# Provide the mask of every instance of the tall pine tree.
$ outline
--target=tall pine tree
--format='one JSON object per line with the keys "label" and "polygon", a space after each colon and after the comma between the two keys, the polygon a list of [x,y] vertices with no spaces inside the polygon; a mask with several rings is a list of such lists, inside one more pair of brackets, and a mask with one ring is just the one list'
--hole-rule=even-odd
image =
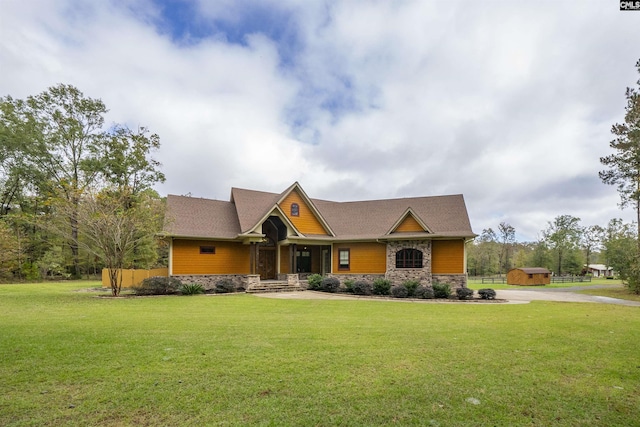
{"label": "tall pine tree", "polygon": [[[603,182],[610,185],[616,185],[621,198],[621,205],[622,209],[632,204],[636,211],[637,224],[636,239],[636,252],[633,263],[627,272],[620,272],[626,279],[627,283],[636,293],[640,293],[640,78],[637,82],[639,89],[627,87],[626,92],[627,105],[625,109],[625,119],[623,123],[617,123],[612,126],[611,132],[615,135],[615,139],[610,142],[610,147],[614,149],[614,153],[599,160],[609,169],[600,172],[599,175]],[[636,64],[637,70],[640,74],[640,59]]]}

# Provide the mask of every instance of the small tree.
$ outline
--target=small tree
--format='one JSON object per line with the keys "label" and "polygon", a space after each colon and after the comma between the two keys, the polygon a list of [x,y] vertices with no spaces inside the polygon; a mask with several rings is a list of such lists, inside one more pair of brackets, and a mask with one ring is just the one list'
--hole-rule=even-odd
{"label": "small tree", "polygon": [[509,224],[505,222],[501,222],[498,227],[500,242],[501,245],[499,257],[499,267],[501,273],[506,273],[510,268],[510,260],[509,258],[511,249],[515,242],[515,228]]}
{"label": "small tree", "polygon": [[602,240],[604,233],[604,229],[598,225],[594,225],[585,228],[582,235],[581,240],[581,245],[584,251],[585,255],[586,266],[588,267],[591,262],[591,257],[595,251],[599,250],[601,246]]}
{"label": "small tree", "polygon": [[546,244],[555,253],[557,261],[557,274],[561,275],[568,258],[570,259],[571,252],[577,248],[582,234],[582,229],[579,224],[580,218],[574,217],[570,215],[562,215],[555,218],[553,222],[549,222],[547,229],[543,233]]}
{"label": "small tree", "polygon": [[[141,243],[150,239],[160,230],[161,204],[155,199],[149,197],[149,193],[144,193],[134,198],[129,193],[110,190],[104,190],[98,193],[86,192],[79,205],[78,211],[79,237],[77,243],[89,252],[94,254],[101,259],[108,271],[111,290],[113,296],[118,296],[121,290],[122,280],[119,270],[130,266],[134,263],[135,250]],[[76,207],[63,204],[57,204],[56,209],[63,212]],[[55,220],[50,223],[55,225]]]}
{"label": "small tree", "polygon": [[621,219],[612,219],[607,226],[603,240],[604,253],[606,265],[615,271],[633,292],[640,293],[640,284],[634,280],[636,271],[635,268],[636,263],[634,262],[636,243],[636,238],[633,225],[624,223]]}

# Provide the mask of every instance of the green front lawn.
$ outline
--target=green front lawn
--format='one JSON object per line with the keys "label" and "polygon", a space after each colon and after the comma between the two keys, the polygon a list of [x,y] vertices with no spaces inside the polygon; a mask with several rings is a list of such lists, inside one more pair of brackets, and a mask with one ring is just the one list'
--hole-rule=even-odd
{"label": "green front lawn", "polygon": [[0,425],[105,425],[238,425],[361,426],[384,425],[449,426],[636,426],[640,417],[640,312],[639,308],[594,304],[535,302],[526,305],[488,304],[448,304],[358,300],[348,301],[266,299],[250,295],[125,298],[99,298],[97,293],[73,291],[98,285],[94,283],[0,285]]}

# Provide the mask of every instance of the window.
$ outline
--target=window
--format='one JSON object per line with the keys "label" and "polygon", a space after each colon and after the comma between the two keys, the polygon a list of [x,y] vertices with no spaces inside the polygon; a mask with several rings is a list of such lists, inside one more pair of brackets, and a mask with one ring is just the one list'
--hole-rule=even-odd
{"label": "window", "polygon": [[200,246],[200,254],[215,254],[215,246]]}
{"label": "window", "polygon": [[533,274],[528,274],[528,278],[531,279],[533,278]]}
{"label": "window", "polygon": [[407,248],[401,250],[396,253],[396,268],[423,268],[423,255],[421,251],[414,249]]}
{"label": "window", "polygon": [[291,216],[299,216],[299,206],[297,203],[293,203],[291,206]]}
{"label": "window", "polygon": [[338,266],[340,270],[349,270],[350,268],[350,250],[348,249],[339,249],[338,252],[339,262],[339,266]]}

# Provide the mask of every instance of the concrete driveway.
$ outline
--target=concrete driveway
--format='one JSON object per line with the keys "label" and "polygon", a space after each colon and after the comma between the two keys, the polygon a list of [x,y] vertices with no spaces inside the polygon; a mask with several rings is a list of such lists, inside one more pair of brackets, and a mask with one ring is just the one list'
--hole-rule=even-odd
{"label": "concrete driveway", "polygon": [[[535,300],[566,302],[579,302],[611,304],[640,307],[640,302],[619,299],[607,297],[579,294],[571,291],[570,288],[557,288],[541,289],[539,288],[535,290],[522,290],[518,289],[510,290],[497,290],[497,299],[503,301],[495,301],[510,304],[525,304]],[[315,299],[334,300],[349,300],[364,299],[378,301],[388,301],[421,303],[456,303],[452,300],[439,300],[435,299],[427,300],[405,299],[399,299],[388,297],[372,297],[343,294],[337,294],[312,291],[302,291],[298,292],[257,293],[256,296],[265,298],[288,299],[302,299],[311,300]],[[596,287],[588,287],[593,289]]]}

